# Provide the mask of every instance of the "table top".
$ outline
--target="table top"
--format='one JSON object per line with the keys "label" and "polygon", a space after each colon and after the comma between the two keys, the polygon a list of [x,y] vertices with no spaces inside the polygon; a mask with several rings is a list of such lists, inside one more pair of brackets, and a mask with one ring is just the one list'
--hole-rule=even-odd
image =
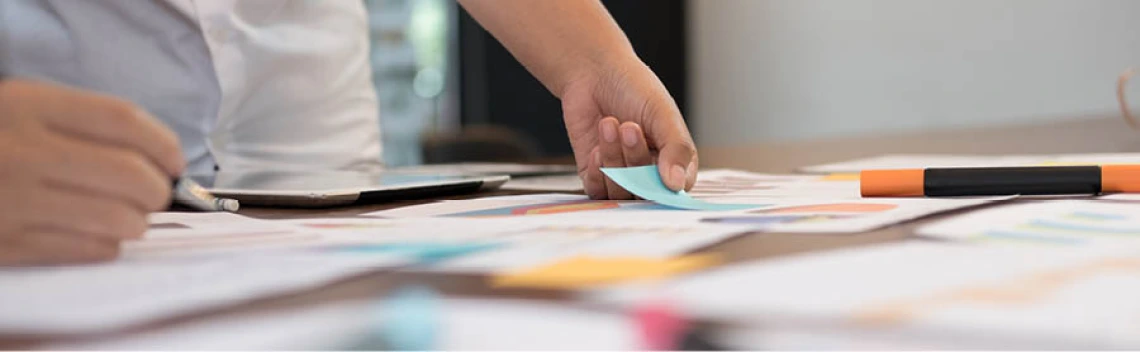
{"label": "table top", "polygon": [[[727,147],[701,148],[700,153],[702,168],[733,168],[760,172],[789,173],[802,166],[894,153],[987,154],[1034,154],[1112,152],[1140,152],[1140,131],[1131,130],[1119,117],[1088,117],[1064,121],[996,127],[893,134],[885,136],[832,139],[820,141],[772,143]],[[174,325],[306,305],[381,296],[389,289],[408,283],[428,284],[447,294],[479,296],[503,296],[561,300],[567,293],[554,291],[490,289],[483,277],[472,275],[411,274],[403,273],[375,273],[348,279],[320,288],[170,319],[114,334],[131,334]],[[731,262],[754,260],[801,253],[903,240],[923,223],[955,214],[952,212],[860,234],[800,234],[756,233],[744,235],[705,249],[723,254]],[[352,216],[367,212],[427,202],[432,200],[417,200],[392,203],[328,209],[243,209],[242,214],[262,218],[307,218]],[[72,342],[79,338],[0,336],[0,348],[34,348],[41,343],[66,341]],[[498,191],[461,197],[476,197],[520,193]]]}

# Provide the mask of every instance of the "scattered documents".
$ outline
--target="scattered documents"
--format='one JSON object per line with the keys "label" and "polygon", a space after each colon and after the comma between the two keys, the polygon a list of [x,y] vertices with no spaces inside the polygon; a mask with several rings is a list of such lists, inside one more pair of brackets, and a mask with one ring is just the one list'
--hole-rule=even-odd
{"label": "scattered documents", "polygon": [[0,334],[85,333],[108,331],[197,311],[230,306],[250,300],[316,287],[344,278],[377,270],[397,267],[410,262],[404,256],[373,254],[364,255],[292,252],[281,252],[273,255],[218,256],[205,260],[153,260],[142,262],[122,261],[96,265],[0,269]]}
{"label": "scattered documents", "polygon": [[427,217],[444,218],[513,220],[518,219],[588,223],[619,223],[630,222],[667,224],[728,224],[745,227],[753,231],[770,232],[819,233],[854,233],[867,231],[942,212],[985,204],[1011,198],[1007,197],[925,199],[921,198],[883,198],[871,199],[768,197],[754,197],[737,196],[732,199],[761,207],[751,209],[731,211],[698,211],[680,210],[644,201],[589,200],[584,197],[555,194],[439,202],[371,213],[366,216],[401,218],[418,218]]}
{"label": "scattered documents", "polygon": [[620,168],[602,168],[601,171],[612,181],[633,194],[647,200],[674,208],[692,210],[711,210],[716,211],[737,210],[761,207],[764,205],[734,204],[721,204],[704,202],[693,198],[682,191],[672,191],[663,183],[656,165],[647,166]]}
{"label": "scattered documents", "polygon": [[582,222],[539,218],[518,217],[501,219],[433,218],[407,218],[395,219],[373,218],[287,220],[282,223],[305,228],[322,236],[325,244],[311,248],[326,250],[357,252],[402,253],[430,262],[404,270],[427,270],[437,272],[494,273],[524,269],[582,255],[666,258],[691,252],[748,232],[748,227],[733,225],[692,223],[686,224],[667,224],[625,221]]}
{"label": "scattered documents", "polygon": [[[385,319],[383,302],[357,301],[328,305],[291,309],[180,324],[131,335],[46,346],[48,350],[360,350],[381,350],[384,346],[374,345],[385,325],[403,323]],[[429,319],[438,322],[438,330],[430,334],[438,339],[430,344],[440,350],[502,350],[523,351],[546,350],[639,350],[639,337],[634,322],[626,315],[597,310],[582,309],[569,304],[513,299],[469,299],[445,298],[430,310],[440,315]]]}
{"label": "scattered documents", "polygon": [[599,221],[592,224],[546,220],[517,219],[501,221],[481,221],[488,230],[481,234],[486,238],[501,241],[504,245],[493,250],[484,251],[448,260],[426,269],[436,271],[484,273],[514,272],[520,270],[554,263],[581,256],[608,257],[633,257],[662,259],[689,253],[748,232],[748,227],[711,224],[673,224]]}
{"label": "scattered documents", "polygon": [[1133,248],[968,246],[931,242],[911,242],[842,250],[734,265],[683,276],[648,287],[633,285],[587,295],[597,301],[624,307],[648,297],[669,297],[679,304],[682,310],[698,317],[728,320],[760,329],[791,329],[823,335],[839,333],[851,339],[921,342],[926,349],[1134,349],[1140,347],[1136,314],[1140,309],[1140,252]]}
{"label": "scattered documents", "polygon": [[1110,244],[1114,246],[1130,245],[1140,245],[1140,204],[1078,200],[1062,200],[1058,201],[1016,204],[986,209],[968,213],[922,227],[917,231],[919,235],[973,243],[1062,246],[1094,244]]}
{"label": "scattered documents", "polygon": [[716,265],[722,260],[716,254],[699,254],[669,258],[607,257],[584,256],[571,258],[529,269],[497,275],[491,280],[494,287],[515,287],[557,289],[577,289],[592,288],[626,282],[659,279]]}

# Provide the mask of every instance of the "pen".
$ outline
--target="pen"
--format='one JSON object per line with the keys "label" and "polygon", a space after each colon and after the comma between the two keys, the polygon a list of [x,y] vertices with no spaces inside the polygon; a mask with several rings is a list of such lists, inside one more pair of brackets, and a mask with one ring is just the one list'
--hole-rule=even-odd
{"label": "pen", "polygon": [[863,197],[963,196],[1040,195],[1092,194],[1109,193],[1140,192],[1140,165],[1102,165],[1096,166],[993,167],[981,168],[944,168],[877,170],[863,170],[860,175],[860,190]]}
{"label": "pen", "polygon": [[173,180],[173,190],[172,201],[173,205],[180,205],[194,210],[203,211],[220,211],[235,212],[240,208],[240,204],[236,199],[220,198],[216,197],[203,187],[189,178],[185,177],[181,177]]}

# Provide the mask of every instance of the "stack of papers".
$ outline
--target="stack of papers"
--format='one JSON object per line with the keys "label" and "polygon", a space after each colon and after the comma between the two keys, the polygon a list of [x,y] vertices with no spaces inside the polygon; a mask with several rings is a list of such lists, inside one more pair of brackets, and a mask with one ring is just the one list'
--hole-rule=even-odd
{"label": "stack of papers", "polygon": [[127,261],[85,266],[0,269],[0,332],[7,334],[41,334],[88,333],[110,331],[182,314],[234,305],[249,300],[318,287],[346,277],[408,264],[407,258],[393,255],[319,255],[300,252],[280,252],[275,254],[212,257],[208,260],[153,260],[145,262]]}
{"label": "stack of papers", "polygon": [[[47,346],[49,350],[348,350],[354,349],[379,350],[385,346],[370,345],[378,331],[389,325],[403,322],[385,320],[381,304],[366,301],[288,310],[180,325],[147,332],[123,338],[95,340],[63,345]],[[633,322],[624,315],[577,308],[570,305],[524,300],[445,299],[437,310],[439,314],[434,346],[440,350],[632,350],[640,348],[640,338]]]}
{"label": "stack of papers", "polygon": [[[884,245],[729,266],[683,277],[649,288],[634,286],[601,291],[586,296],[609,305],[625,306],[649,297],[672,297],[689,315],[737,322],[760,334],[767,329],[835,337],[831,342],[843,340],[860,341],[840,348],[858,345],[903,346],[932,349],[967,348],[998,349],[1096,349],[1140,347],[1136,314],[1140,307],[1140,251],[1136,248],[1060,248],[950,245],[944,243],[916,242]],[[749,341],[753,345],[735,346],[746,349],[769,348],[760,341]]]}

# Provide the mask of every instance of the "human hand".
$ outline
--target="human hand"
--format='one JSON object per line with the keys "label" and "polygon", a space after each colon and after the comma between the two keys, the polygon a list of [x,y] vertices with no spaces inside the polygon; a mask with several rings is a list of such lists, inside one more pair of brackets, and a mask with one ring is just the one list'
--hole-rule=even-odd
{"label": "human hand", "polygon": [[625,65],[614,65],[583,74],[568,84],[561,95],[564,118],[578,168],[586,193],[593,199],[632,199],[631,194],[604,176],[599,167],[620,167],[656,164],[665,185],[674,190],[688,190],[696,180],[698,161],[696,148],[679,110],[669,93],[649,68],[638,60]]}
{"label": "human hand", "polygon": [[55,264],[106,260],[117,257],[121,240],[141,237],[147,227],[147,213],[164,209],[169,203],[172,178],[182,172],[185,164],[176,135],[140,108],[119,99],[56,85],[18,80],[0,81],[0,265],[24,265]]}

